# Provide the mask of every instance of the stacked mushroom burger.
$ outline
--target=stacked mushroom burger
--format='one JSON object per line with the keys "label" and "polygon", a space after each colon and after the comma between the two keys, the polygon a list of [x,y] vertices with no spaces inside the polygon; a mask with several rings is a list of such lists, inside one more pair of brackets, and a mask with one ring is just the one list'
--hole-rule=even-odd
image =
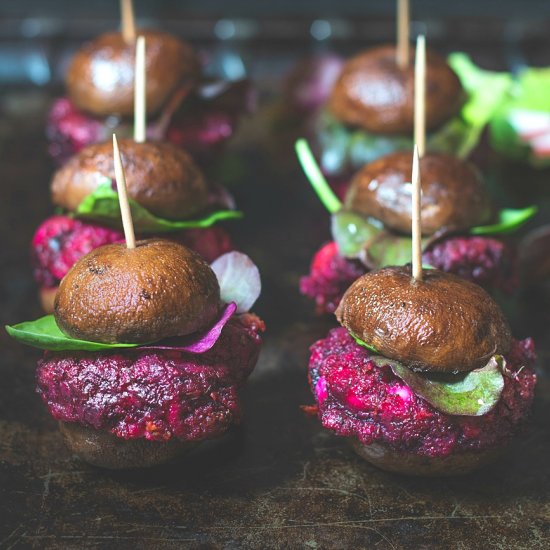
{"label": "stacked mushroom burger", "polygon": [[509,326],[498,306],[486,292],[478,286],[454,275],[433,269],[424,270],[423,280],[413,280],[410,266],[389,267],[362,275],[346,292],[336,312],[337,318],[343,328],[332,329],[327,337],[312,345],[309,366],[309,378],[322,425],[340,436],[347,437],[361,456],[379,467],[390,471],[416,475],[450,475],[466,473],[494,459],[520,429],[529,413],[533,399],[536,377],[531,367],[535,357],[532,339],[517,341],[512,338]]}
{"label": "stacked mushroom burger", "polygon": [[[415,48],[410,49],[408,66],[401,68],[396,62],[396,46],[386,45],[360,52],[345,63],[325,105],[319,112],[311,133],[304,129],[314,143],[323,171],[338,188],[346,188],[350,176],[365,164],[392,152],[411,149],[414,121],[414,64]],[[427,150],[452,154],[466,159],[479,143],[484,129],[492,120],[509,94],[511,78],[509,74],[486,71],[477,67],[466,54],[456,52],[450,55],[447,61],[435,52],[428,50],[426,61],[426,111]]]}
{"label": "stacked mushroom burger", "polygon": [[[390,265],[403,265],[411,261],[411,195],[410,172],[412,157],[411,152],[396,152],[381,158],[363,167],[353,178],[343,204],[334,196],[325,181],[310,177],[321,199],[332,214],[332,235],[334,240],[320,249],[312,261],[310,274],[301,280],[301,292],[315,301],[319,312],[334,312],[344,292],[350,284],[366,271]],[[503,236],[517,228],[535,214],[536,208],[497,211],[490,198],[479,173],[471,164],[445,153],[426,153],[419,162],[423,187],[422,217],[423,223],[423,263],[477,283],[489,290],[513,291],[518,283],[516,248]],[[299,142],[298,149],[305,167],[304,142]]]}
{"label": "stacked mushroom burger", "polygon": [[[186,149],[202,162],[208,163],[234,133],[242,114],[248,110],[251,102],[249,84],[244,81],[233,82],[209,80],[203,76],[199,58],[190,45],[165,32],[149,30],[138,30],[147,40],[146,66],[147,70],[146,104],[149,121],[147,131],[149,139],[166,139]],[[104,141],[116,130],[119,136],[130,136],[132,131],[135,43],[127,43],[121,32],[111,32],[100,36],[82,47],[72,59],[66,75],[67,97],[56,100],[50,112],[47,125],[47,134],[50,141],[49,152],[61,164],[88,144]]]}
{"label": "stacked mushroom burger", "polygon": [[258,357],[264,323],[249,311],[260,292],[259,272],[248,256],[235,252],[228,253],[209,266],[198,254],[179,244],[161,239],[138,241],[136,248],[126,248],[124,244],[111,244],[96,249],[76,262],[61,283],[55,299],[55,313],[35,321],[7,327],[10,334],[20,341],[46,350],[38,365],[37,390],[54,418],[59,421],[70,448],[89,463],[111,468],[151,466],[169,459],[196,442],[221,436],[241,418],[238,390],[253,369]]}
{"label": "stacked mushroom burger", "polygon": [[[126,170],[127,185],[137,235],[164,234],[192,248],[209,261],[232,249],[231,239],[225,229],[213,225],[223,220],[240,217],[240,213],[234,210],[233,200],[223,188],[208,183],[201,171],[185,151],[167,142],[149,142],[139,143],[129,139],[120,140],[120,148]],[[110,142],[87,146],[70,160],[54,174],[51,185],[52,202],[65,213],[48,218],[37,230],[32,241],[32,254],[35,278],[40,288],[41,301],[45,310],[51,312],[55,293],[60,281],[79,258],[101,245],[121,241],[120,214],[116,190],[112,146]]]}

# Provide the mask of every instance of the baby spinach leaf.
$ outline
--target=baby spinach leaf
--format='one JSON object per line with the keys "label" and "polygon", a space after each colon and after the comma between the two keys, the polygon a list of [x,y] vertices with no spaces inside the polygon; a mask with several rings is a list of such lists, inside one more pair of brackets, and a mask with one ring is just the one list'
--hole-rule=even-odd
{"label": "baby spinach leaf", "polygon": [[45,350],[57,351],[70,350],[95,351],[119,348],[129,348],[136,347],[141,344],[109,344],[85,341],[73,338],[64,334],[58,326],[53,315],[48,315],[33,321],[24,322],[11,326],[6,326],[6,330],[11,337],[24,344],[39,348]]}
{"label": "baby spinach leaf", "polygon": [[[154,233],[171,232],[185,229],[198,228],[207,228],[219,221],[230,219],[242,218],[242,212],[231,210],[220,210],[207,214],[203,218],[184,220],[169,220],[161,218],[153,214],[130,198],[130,204],[134,226],[137,232],[144,233]],[[107,180],[83,200],[75,211],[75,216],[79,218],[90,219],[112,225],[121,226],[121,218],[118,195],[112,188],[110,180]]]}

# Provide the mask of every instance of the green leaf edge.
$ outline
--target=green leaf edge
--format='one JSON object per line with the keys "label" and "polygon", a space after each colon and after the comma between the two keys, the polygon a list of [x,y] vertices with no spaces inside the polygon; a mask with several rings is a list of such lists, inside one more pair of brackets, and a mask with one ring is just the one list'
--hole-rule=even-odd
{"label": "green leaf edge", "polygon": [[316,160],[306,139],[300,138],[295,143],[295,150],[297,157],[304,172],[314,190],[325,207],[331,214],[338,212],[342,207],[342,203],[333,191],[322,173]]}
{"label": "green leaf edge", "polygon": [[[503,209],[499,211],[499,222],[490,225],[473,227],[468,231],[473,235],[481,235],[504,234],[510,233],[518,229],[535,215],[538,211],[538,208],[535,204],[522,209]],[[512,218],[507,221],[506,218]]]}
{"label": "green leaf edge", "polygon": [[[134,348],[144,344],[126,344],[122,343],[112,344],[94,342],[76,339],[66,335],[60,330],[53,315],[47,315],[33,321],[27,321],[11,326],[6,324],[5,329],[10,336],[19,342],[39,349],[53,351],[92,351],[121,348]],[[30,327],[38,327],[42,325],[48,325],[53,332],[52,334],[40,333],[39,331],[31,332]]]}
{"label": "green leaf edge", "polygon": [[379,353],[377,349],[373,346],[367,343],[362,340],[356,335],[351,331],[348,330],[350,336],[354,339],[357,344],[365,348],[374,353]]}
{"label": "green leaf edge", "polygon": [[[158,232],[170,232],[184,229],[199,228],[207,228],[219,221],[234,219],[239,219],[243,217],[243,213],[235,210],[221,210],[211,213],[204,218],[193,220],[169,220],[156,216],[130,198],[129,201],[133,216],[136,220],[136,230],[141,233]],[[94,192],[84,198],[74,212],[74,216],[78,218],[115,222],[120,225],[120,218],[93,215],[94,207],[97,201],[115,201],[118,207],[118,194],[111,188],[111,180],[108,179],[101,183]],[[139,220],[144,218],[147,223],[147,227],[140,229]]]}

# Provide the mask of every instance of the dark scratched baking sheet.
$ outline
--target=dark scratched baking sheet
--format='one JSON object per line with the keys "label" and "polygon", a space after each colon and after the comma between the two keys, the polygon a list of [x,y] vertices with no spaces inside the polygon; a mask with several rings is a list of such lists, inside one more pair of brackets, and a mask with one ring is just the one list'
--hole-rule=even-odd
{"label": "dark scratched baking sheet", "polygon": [[[465,478],[436,480],[413,479],[386,474],[360,460],[345,443],[321,430],[316,420],[304,416],[299,405],[311,403],[306,377],[308,346],[332,327],[332,319],[317,319],[297,291],[299,276],[305,272],[314,249],[327,237],[327,218],[297,170],[282,173],[279,162],[259,147],[246,146],[241,158],[243,177],[235,191],[247,217],[235,227],[238,244],[258,262],[264,278],[264,293],[256,309],[269,325],[260,361],[244,392],[245,424],[220,442],[209,444],[169,466],[140,472],[112,472],[96,469],[76,460],[65,448],[55,422],[49,417],[34,390],[34,365],[40,353],[12,342],[0,332],[0,548],[337,548],[447,548],[550,549],[550,386],[547,376],[550,358],[548,300],[541,295],[525,297],[512,310],[512,321],[519,336],[532,333],[538,338],[540,380],[531,430],[507,456],[492,466]],[[43,136],[44,117],[51,94],[28,87],[4,91],[1,96],[0,149],[0,312],[2,324],[39,316],[28,258],[28,243],[37,224],[51,212],[47,185],[52,170]],[[521,198],[544,197],[544,175],[501,169],[508,187]],[[247,131],[257,136],[261,117]]]}

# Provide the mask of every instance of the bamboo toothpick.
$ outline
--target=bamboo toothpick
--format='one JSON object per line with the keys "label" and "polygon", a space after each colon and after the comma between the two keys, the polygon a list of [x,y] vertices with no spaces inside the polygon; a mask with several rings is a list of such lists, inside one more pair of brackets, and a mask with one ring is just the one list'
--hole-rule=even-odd
{"label": "bamboo toothpick", "polygon": [[425,113],[426,107],[426,58],[425,37],[421,34],[417,39],[415,61],[414,103],[414,140],[418,148],[420,159],[424,156],[425,152],[426,136],[426,117]]}
{"label": "bamboo toothpick", "polygon": [[132,0],[120,0],[120,4],[122,25],[122,34],[125,42],[130,45],[134,43],[136,38],[135,20],[134,15],[133,4]]}
{"label": "bamboo toothpick", "polygon": [[115,175],[121,213],[122,220],[126,243],[128,249],[133,249],[136,247],[134,230],[131,212],[127,195],[126,183],[125,176],[117,140],[115,133],[113,135],[113,152]]}
{"label": "bamboo toothpick", "polygon": [[422,254],[421,231],[421,182],[419,161],[420,162],[418,147],[415,143],[413,156],[412,173],[412,273],[415,280],[421,281],[423,277],[422,268]]}
{"label": "bamboo toothpick", "polygon": [[139,36],[137,40],[136,48],[134,86],[134,141],[141,143],[145,142],[146,136],[146,79],[145,46],[145,37]]}
{"label": "bamboo toothpick", "polygon": [[409,65],[409,29],[410,25],[409,10],[409,0],[397,0],[397,42],[396,61],[399,68],[404,69]]}

